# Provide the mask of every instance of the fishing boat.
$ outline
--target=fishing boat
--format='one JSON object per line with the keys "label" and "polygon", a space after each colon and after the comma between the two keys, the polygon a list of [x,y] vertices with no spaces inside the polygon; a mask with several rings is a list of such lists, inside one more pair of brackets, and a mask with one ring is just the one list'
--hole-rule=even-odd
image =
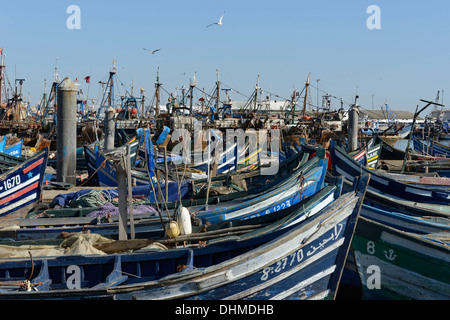
{"label": "fishing boat", "polygon": [[450,207],[446,205],[433,204],[427,203],[421,203],[413,201],[404,200],[392,197],[386,194],[383,194],[369,190],[367,190],[365,198],[364,203],[372,207],[377,208],[388,211],[393,211],[402,213],[407,214],[411,216],[416,216],[421,217],[425,216],[442,217],[450,217]]}
{"label": "fishing boat", "polygon": [[[154,300],[167,299],[296,299],[333,299],[336,294],[340,278],[357,220],[369,177],[365,175],[352,192],[344,194],[313,216],[301,222],[297,222],[298,214],[303,214],[303,208],[273,223],[239,235],[227,236],[209,240],[201,246],[189,246],[171,250],[148,251],[119,254],[86,256],[82,255],[65,257],[25,259],[21,258],[3,259],[0,268],[0,299],[97,299],[101,298],[120,299],[150,299]],[[73,266],[79,268],[80,281],[73,281]],[[99,244],[98,248],[109,247],[110,243]],[[25,286],[30,291],[18,291]],[[31,268],[36,274],[35,278]]]}
{"label": "fishing boat", "polygon": [[450,195],[448,191],[437,188],[427,188],[410,185],[380,174],[363,166],[354,160],[350,155],[337,145],[333,145],[330,149],[332,158],[333,169],[334,175],[342,175],[347,179],[352,182],[359,176],[362,174],[371,174],[371,177],[368,189],[372,191],[391,196],[397,198],[417,202],[437,204],[446,205],[450,204]]}
{"label": "fishing boat", "polygon": [[19,139],[21,140],[12,145],[8,147],[5,147],[5,148],[3,152],[9,155],[17,157],[21,157],[22,156],[23,140],[24,139]]}
{"label": "fishing boat", "polygon": [[[198,206],[186,206],[198,218],[209,223],[234,219],[241,219],[263,215],[279,211],[294,205],[302,199],[313,195],[323,189],[326,170],[326,161],[321,159],[321,153],[302,165],[278,183],[255,194],[250,194],[240,191],[241,196],[229,201],[217,201],[217,204],[206,207],[202,205]],[[52,218],[48,219],[42,218],[38,219],[30,218],[16,221],[15,228],[10,228],[0,232],[0,237],[20,240],[29,239],[54,239],[64,234],[80,231],[89,231],[112,237],[118,237],[117,217],[115,223],[108,221],[101,223],[102,219],[97,219],[98,215],[104,216],[106,212],[118,212],[117,208],[109,203],[108,209],[98,208],[100,214],[96,215],[96,208],[72,209],[63,209],[65,215],[59,213],[60,209],[48,210],[36,214]],[[157,224],[156,228],[151,229],[158,235],[161,228],[157,219],[138,215],[140,221],[135,230],[136,237],[149,237],[149,224]],[[72,193],[57,196],[51,203],[63,205],[68,202],[71,206],[75,199],[82,198],[91,192],[87,189]],[[149,212],[151,216],[155,216],[156,212],[154,203],[141,204],[149,209],[144,210],[138,209],[144,213]],[[118,189],[102,190],[105,197],[111,199],[117,197]],[[182,186],[180,198],[185,199],[186,188]],[[176,195],[176,190],[171,186],[169,195]],[[148,186],[145,194],[150,197],[151,193]],[[177,204],[168,203],[168,207],[174,208]],[[136,187],[132,189],[142,189],[146,187]],[[164,213],[164,220],[169,217]],[[168,200],[177,200],[173,197]],[[80,216],[81,211],[85,213]],[[133,194],[138,192],[133,190]]]}
{"label": "fishing boat", "polygon": [[360,216],[352,244],[355,257],[355,262],[362,285],[364,298],[369,299],[391,299],[448,300],[450,296],[450,254],[448,232],[443,234],[436,233],[420,234],[412,232],[406,232],[368,218]]}
{"label": "fishing boat", "polygon": [[31,158],[13,167],[9,170],[2,172],[0,179],[0,221],[20,218],[24,218],[39,202],[41,198],[42,187],[48,156],[48,148]]}
{"label": "fishing boat", "polygon": [[377,169],[378,164],[380,156],[381,149],[381,145],[376,145],[374,146],[368,147],[364,147],[352,153],[351,154],[354,160],[364,166],[371,169]]}
{"label": "fishing boat", "polygon": [[[307,152],[297,153],[279,165],[279,169],[275,175],[261,175],[257,172],[246,173],[235,175],[219,175],[211,179],[211,184],[210,197],[206,199],[205,194],[205,190],[208,183],[208,179],[202,179],[186,181],[182,183],[180,191],[183,193],[185,188],[189,199],[181,199],[181,202],[173,201],[166,202],[163,206],[169,209],[175,209],[180,202],[184,207],[188,207],[200,205],[225,203],[234,200],[252,197],[283,184],[290,176],[298,170],[305,173],[317,166],[319,162],[324,156],[324,151],[317,152],[317,157],[310,158],[311,154]],[[50,204],[51,209],[37,210],[29,214],[27,218],[33,219],[43,216],[53,218],[84,217],[98,208],[92,207],[74,208],[70,205],[77,199],[94,190],[92,189],[84,189],[76,192],[60,194],[56,196]],[[143,195],[149,200],[146,202],[141,202],[141,204],[155,206],[155,198],[149,185],[131,188],[133,197],[140,197]],[[118,189],[105,189],[101,192],[107,193],[109,198],[117,197]],[[220,188],[228,188],[228,192],[220,192],[212,193],[216,186]],[[172,195],[178,192],[173,192],[169,183],[169,199],[175,200]],[[159,197],[159,187],[155,186],[157,200]],[[238,188],[235,184],[238,180],[244,188]],[[164,190],[164,184],[160,189]]]}
{"label": "fishing boat", "polygon": [[[381,145],[381,151],[380,158],[383,160],[405,160],[405,151],[396,148],[385,141],[382,137],[376,136],[374,142]],[[415,160],[436,160],[445,159],[445,157],[435,157],[427,155],[423,155],[423,152],[418,150],[419,146],[412,151],[408,153],[408,159]]]}
{"label": "fishing boat", "polygon": [[427,174],[429,175],[417,173],[413,174],[404,174],[385,172],[380,170],[379,173],[387,177],[415,186],[444,189],[450,189],[450,178],[446,177],[441,177],[436,174]]}
{"label": "fishing boat", "polygon": [[450,234],[450,217],[419,216],[416,216],[398,212],[394,210],[385,210],[373,207],[364,203],[359,215],[380,223],[397,229],[401,231],[419,234],[445,233]]}
{"label": "fishing boat", "polygon": [[[89,175],[90,185],[95,186],[117,187],[117,183],[116,172],[113,164],[109,162],[97,143],[85,146],[85,156]],[[123,146],[118,148],[125,148],[129,144],[131,149],[130,159],[133,167],[136,161],[137,151],[139,147],[139,139],[132,139]],[[148,185],[149,183],[148,176],[134,169],[132,177],[136,179],[136,185]]]}
{"label": "fishing boat", "polygon": [[[389,226],[405,232],[411,232],[424,235],[433,233],[438,234],[448,234],[450,231],[450,209],[446,206],[419,203],[410,201],[400,200],[368,190],[366,190],[366,194],[364,200],[360,213],[360,217],[364,217],[387,226]],[[361,281],[356,268],[354,252],[351,250],[348,255],[342,279],[342,283],[356,288],[361,289]]]}
{"label": "fishing boat", "polygon": [[450,146],[445,145],[436,141],[432,140],[431,139],[429,143],[423,143],[423,141],[419,140],[416,138],[413,139],[413,147],[416,152],[423,154],[428,154],[432,156],[438,157],[449,158],[450,156]]}
{"label": "fishing boat", "polygon": [[4,172],[9,170],[13,167],[23,163],[27,160],[23,157],[18,157],[4,153],[0,153],[0,172]]}

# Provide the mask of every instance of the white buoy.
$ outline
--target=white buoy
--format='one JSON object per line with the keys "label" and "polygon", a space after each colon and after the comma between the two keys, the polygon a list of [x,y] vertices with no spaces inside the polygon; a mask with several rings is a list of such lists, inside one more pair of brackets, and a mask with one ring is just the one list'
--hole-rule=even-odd
{"label": "white buoy", "polygon": [[165,229],[166,233],[169,238],[174,238],[180,235],[180,230],[179,226],[177,222],[173,220],[166,224]]}
{"label": "white buoy", "polygon": [[177,210],[176,217],[176,221],[177,221],[180,228],[180,234],[183,235],[188,235],[192,233],[192,227],[190,214],[188,209],[182,206],[179,206]]}

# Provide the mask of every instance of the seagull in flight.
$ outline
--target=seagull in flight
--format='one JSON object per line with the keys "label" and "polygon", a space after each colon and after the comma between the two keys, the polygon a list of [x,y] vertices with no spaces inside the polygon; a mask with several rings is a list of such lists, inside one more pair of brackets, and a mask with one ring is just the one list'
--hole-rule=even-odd
{"label": "seagull in flight", "polygon": [[221,26],[222,24],[222,20],[225,13],[225,10],[222,16],[221,15],[219,22],[213,23],[205,27],[207,28],[213,25],[216,25]]}
{"label": "seagull in flight", "polygon": [[160,49],[152,50],[154,51],[144,48],[143,49],[152,53],[153,54],[154,54],[159,51],[162,50]]}

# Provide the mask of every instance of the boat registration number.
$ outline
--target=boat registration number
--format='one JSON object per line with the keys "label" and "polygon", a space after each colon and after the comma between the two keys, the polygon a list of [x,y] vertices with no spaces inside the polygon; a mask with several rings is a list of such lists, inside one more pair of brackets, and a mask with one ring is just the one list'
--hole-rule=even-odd
{"label": "boat registration number", "polygon": [[10,178],[3,181],[3,186],[5,190],[7,190],[13,188],[21,183],[20,175],[16,175],[16,176]]}

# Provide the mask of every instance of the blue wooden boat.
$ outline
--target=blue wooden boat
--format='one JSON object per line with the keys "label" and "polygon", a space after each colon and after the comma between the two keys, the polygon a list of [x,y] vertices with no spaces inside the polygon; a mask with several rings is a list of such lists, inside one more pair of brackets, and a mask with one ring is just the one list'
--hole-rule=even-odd
{"label": "blue wooden boat", "polygon": [[[93,217],[67,218],[35,219],[23,219],[19,221],[14,229],[0,230],[0,242],[7,244],[11,244],[18,245],[24,241],[34,240],[32,244],[45,243],[59,243],[63,238],[78,232],[88,232],[98,234],[111,239],[118,239],[118,216],[113,216],[109,219]],[[229,227],[245,223],[249,224],[255,221],[267,223],[269,221],[279,219],[295,211],[300,207],[304,209],[304,216],[299,216],[299,219],[304,219],[315,214],[321,209],[333,201],[341,194],[342,187],[339,182],[333,185],[329,185],[320,190],[316,193],[308,197],[303,197],[301,201],[283,206],[275,206],[265,211],[261,210],[263,214],[248,216],[244,219],[238,219],[239,210],[233,212],[234,219],[220,221],[213,224],[204,222],[199,226],[193,226],[193,230],[199,230],[206,225],[208,231],[217,229],[217,225],[225,225]],[[136,239],[145,239],[160,238],[164,237],[164,229],[161,225],[161,220],[154,211],[153,213],[135,215],[135,219],[134,230]],[[166,223],[169,221],[168,217],[164,213],[163,222]],[[131,235],[130,226],[127,232]],[[245,207],[240,210],[245,211]]]}
{"label": "blue wooden boat", "polygon": [[364,299],[389,299],[446,300],[450,299],[450,254],[448,233],[434,233],[422,234],[411,232],[406,232],[362,216],[359,219],[354,238],[352,243],[356,267],[360,278],[363,290]]}
{"label": "blue wooden boat", "polygon": [[[381,146],[381,151],[380,158],[383,160],[405,160],[405,151],[397,148],[391,145],[381,137],[377,136],[375,138],[375,143],[380,144]],[[419,153],[415,148],[408,153],[408,159],[415,160],[435,160],[444,159],[441,157],[435,157],[427,155],[422,155],[422,149]]]}
{"label": "blue wooden boat", "polygon": [[359,176],[362,174],[371,174],[371,177],[368,189],[382,194],[386,194],[393,197],[406,200],[427,203],[447,205],[450,204],[450,195],[448,191],[441,189],[435,189],[413,186],[379,174],[375,170],[370,170],[357,162],[341,148],[335,144],[330,149],[332,158],[333,172],[335,176],[342,175],[347,179],[352,182]]}
{"label": "blue wooden boat", "polygon": [[3,136],[2,140],[0,142],[0,152],[4,152],[6,145],[6,140],[7,140],[6,136]]}
{"label": "blue wooden boat", "polygon": [[410,215],[394,211],[390,211],[377,208],[364,204],[359,215],[405,232],[410,232],[418,234],[430,234],[435,233],[450,234],[450,217],[416,216]]}
{"label": "blue wooden boat", "polygon": [[413,201],[404,200],[396,198],[391,197],[385,194],[381,194],[367,189],[365,198],[364,203],[372,207],[387,211],[393,211],[405,214],[412,216],[420,217],[424,216],[441,217],[450,217],[450,207],[445,205],[440,205],[425,203],[421,203]]}
{"label": "blue wooden boat", "polygon": [[381,150],[381,145],[376,145],[374,146],[368,147],[364,147],[359,150],[355,152],[350,154],[356,162],[371,169],[376,169],[378,164],[380,154]]}
{"label": "blue wooden boat", "polygon": [[[447,206],[426,204],[396,199],[373,191],[367,190],[360,213],[360,217],[366,218],[383,225],[391,227],[403,232],[412,233],[417,235],[442,234],[450,234],[450,208]],[[342,280],[343,284],[350,285],[362,289],[360,278],[357,272],[355,261],[355,257],[352,251],[350,251],[345,267]]]}
{"label": "blue wooden boat", "polygon": [[433,140],[431,140],[426,144],[425,144],[420,140],[414,137],[413,142],[413,149],[420,154],[429,152],[428,153],[428,154],[436,157],[442,157],[446,158],[450,157],[450,146],[445,145],[440,143]]}
{"label": "blue wooden boat", "polygon": [[[317,165],[320,160],[324,155],[323,149],[317,154],[317,158],[310,159],[310,155],[308,152],[296,153],[280,164],[278,172],[272,176],[264,175],[259,175],[256,171],[236,178],[245,182],[248,187],[244,190],[238,190],[230,193],[215,195],[210,194],[207,204],[216,204],[258,195],[260,193],[264,192],[281,184],[295,172],[299,170],[306,172]],[[59,195],[53,199],[50,207],[54,203],[58,205],[61,209],[43,210],[38,210],[29,215],[29,218],[34,218],[42,215],[53,218],[76,217],[81,217],[85,216],[94,210],[93,208],[67,208],[67,195]],[[201,205],[205,205],[206,201],[204,190],[207,183],[207,179],[200,179],[196,180],[191,180],[192,186],[192,194],[190,199],[181,200],[181,204],[186,207]],[[212,178],[212,186],[227,187],[234,185],[234,176],[224,175],[219,175]],[[178,203],[172,202],[167,202],[168,209],[174,209]],[[144,204],[154,205],[153,194],[150,195],[149,202]],[[135,189],[149,188],[149,186],[132,187]],[[77,194],[69,194],[73,199]],[[135,195],[133,190],[133,196]]]}
{"label": "blue wooden boat", "polygon": [[10,170],[11,168],[23,163],[27,160],[23,157],[18,157],[6,154],[7,153],[1,153],[0,151],[0,173],[3,172]]}
{"label": "blue wooden boat", "polygon": [[218,221],[222,221],[236,219],[245,219],[250,217],[254,217],[278,211],[286,207],[296,204],[302,199],[310,196],[316,193],[324,187],[324,181],[326,173],[327,161],[326,159],[319,160],[315,159],[311,162],[316,162],[316,167],[309,165],[302,169],[296,171],[285,181],[275,187],[269,189],[258,195],[254,195],[238,199],[239,200],[219,204],[213,207],[209,206],[207,208],[201,207],[191,207],[190,209],[195,212],[196,217],[200,218],[206,222],[214,223]]}
{"label": "blue wooden boat", "polygon": [[[401,213],[394,210],[376,208],[367,204],[363,204],[360,212],[360,216],[383,225],[391,227],[403,232],[412,233],[426,237],[427,235],[438,234],[450,234],[450,221],[449,217],[435,216],[420,216],[408,213]],[[344,271],[344,283],[356,286],[361,286],[357,272],[353,253],[350,254]]]}
{"label": "blue wooden boat", "polygon": [[[222,173],[228,173],[235,172],[237,168],[237,160],[236,156],[237,148],[237,144],[234,144],[222,152],[218,157],[220,159],[218,165],[217,169],[217,173],[221,174]],[[208,167],[211,162],[213,158],[212,155],[209,160],[207,159],[203,159],[203,153],[197,155],[195,154],[192,156],[191,163],[189,166],[190,169],[194,169],[206,172],[208,171]],[[201,162],[195,162],[196,159],[201,159]],[[242,166],[242,159],[241,164]]]}
{"label": "blue wooden boat", "polygon": [[[148,251],[120,254],[85,256],[66,256],[51,258],[24,259],[20,258],[3,259],[0,265],[0,299],[97,299],[101,298],[118,299],[211,299],[331,299],[335,296],[366,188],[368,176],[364,176],[354,192],[346,193],[311,217],[301,222],[297,222],[298,214],[303,215],[303,208],[273,223],[248,233],[208,240],[203,247],[194,246],[162,251]],[[25,285],[31,291],[18,291]]]}
{"label": "blue wooden boat", "polygon": [[0,219],[4,224],[4,220],[24,218],[28,213],[32,209],[40,202],[42,189],[42,184],[44,177],[48,156],[48,148],[16,166],[7,171],[1,173],[0,178]]}
{"label": "blue wooden boat", "polygon": [[[93,145],[87,145],[84,147],[87,166],[89,177],[90,185],[95,186],[117,187],[117,179],[115,170],[113,166],[106,158],[102,152],[98,144],[94,143]],[[136,160],[137,151],[139,146],[139,139],[133,138],[123,146],[119,148],[126,148],[126,145],[130,144],[131,150],[130,158],[133,167]],[[148,185],[149,183],[148,177],[144,173],[140,174],[138,173],[132,177],[136,179],[136,185]]]}
{"label": "blue wooden boat", "polygon": [[22,138],[20,141],[11,146],[10,146],[3,151],[5,153],[9,155],[17,157],[21,157],[22,154],[23,140]]}

